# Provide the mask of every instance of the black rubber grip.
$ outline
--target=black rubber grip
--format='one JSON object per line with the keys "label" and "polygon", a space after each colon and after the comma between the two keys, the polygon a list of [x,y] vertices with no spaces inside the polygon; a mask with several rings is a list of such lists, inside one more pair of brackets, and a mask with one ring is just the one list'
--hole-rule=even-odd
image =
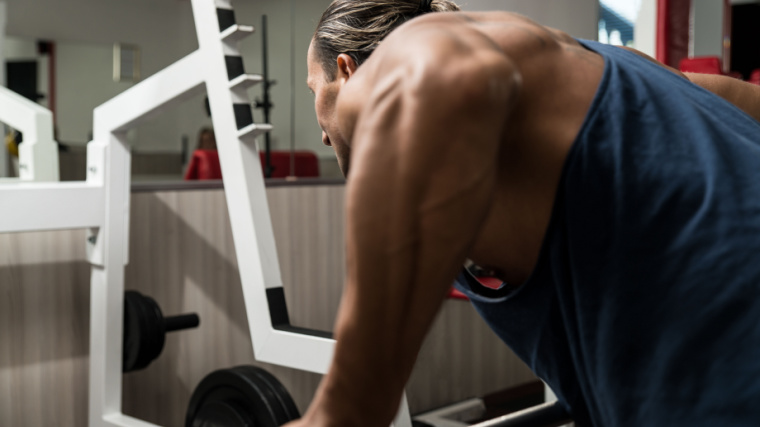
{"label": "black rubber grip", "polygon": [[236,24],[235,14],[234,10],[228,9],[217,8],[217,14],[220,31],[221,32]]}
{"label": "black rubber grip", "polygon": [[253,124],[253,119],[252,110],[250,104],[244,103],[234,104],[234,111],[236,120],[236,124],[238,129],[242,129],[249,125]]}
{"label": "black rubber grip", "polygon": [[225,59],[228,77],[229,80],[232,80],[241,75],[245,74],[243,59],[241,56],[225,56]]}
{"label": "black rubber grip", "polygon": [[185,315],[180,315],[168,317],[164,318],[165,332],[169,332],[182,330],[192,328],[198,327],[200,322],[199,316],[196,314],[183,314]]}

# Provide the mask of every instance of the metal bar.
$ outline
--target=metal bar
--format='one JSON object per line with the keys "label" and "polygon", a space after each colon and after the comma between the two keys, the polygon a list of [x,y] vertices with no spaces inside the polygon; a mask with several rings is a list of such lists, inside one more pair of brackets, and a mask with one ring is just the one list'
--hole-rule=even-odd
{"label": "metal bar", "polygon": [[200,317],[196,314],[186,314],[182,315],[171,316],[164,318],[165,331],[170,332],[193,328],[198,327],[200,323]]}
{"label": "metal bar", "polygon": [[104,189],[84,182],[70,183],[31,183],[19,182],[12,185],[0,186],[0,211],[3,219],[0,223],[0,233],[15,232],[69,229],[94,228],[103,226],[104,208]]}
{"label": "metal bar", "polygon": [[122,132],[127,130],[151,115],[167,110],[198,94],[203,93],[204,74],[197,71],[206,69],[206,59],[201,51],[195,51],[115,97],[98,107],[94,111],[94,136],[96,140],[107,141],[111,132]]}
{"label": "metal bar", "polygon": [[547,403],[530,408],[480,423],[476,424],[470,427],[558,427],[573,422],[569,415],[559,402],[555,402]]}
{"label": "metal bar", "polygon": [[[271,124],[270,119],[270,111],[271,107],[270,92],[271,83],[269,78],[268,59],[268,38],[267,15],[262,15],[262,36],[263,44],[262,48],[263,78],[263,103],[262,107],[264,115],[264,124]],[[264,174],[266,178],[271,178],[274,169],[271,162],[271,136],[269,132],[264,135],[265,141],[265,163]]]}

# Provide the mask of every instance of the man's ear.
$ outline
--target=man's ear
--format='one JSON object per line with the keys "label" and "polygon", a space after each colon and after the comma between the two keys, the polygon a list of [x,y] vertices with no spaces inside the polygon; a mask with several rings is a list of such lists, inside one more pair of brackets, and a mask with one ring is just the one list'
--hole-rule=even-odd
{"label": "man's ear", "polygon": [[357,67],[356,63],[352,57],[346,54],[339,54],[336,60],[337,62],[337,77],[345,83],[356,71]]}

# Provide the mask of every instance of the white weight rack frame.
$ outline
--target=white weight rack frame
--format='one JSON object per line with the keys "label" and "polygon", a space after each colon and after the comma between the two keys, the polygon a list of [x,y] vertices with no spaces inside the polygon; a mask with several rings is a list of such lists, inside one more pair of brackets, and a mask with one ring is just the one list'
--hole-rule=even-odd
{"label": "white weight rack frame", "polygon": [[[254,137],[271,130],[270,124],[253,124],[248,88],[261,81],[261,77],[244,73],[238,42],[253,32],[253,27],[226,23],[234,15],[231,0],[191,0],[200,49],[94,109],[94,140],[87,145],[87,181],[67,183],[18,183],[0,187],[0,232],[13,232],[70,229],[87,229],[87,255],[92,267],[91,278],[89,400],[89,427],[147,427],[153,424],[122,414],[122,360],[124,269],[128,261],[131,157],[126,137],[127,130],[161,112],[172,108],[186,99],[207,90],[217,139],[227,201],[255,358],[259,361],[321,374],[328,372],[335,343],[327,334],[315,333],[288,325],[281,278],[260,160]],[[405,396],[403,397],[394,427],[412,427]],[[272,301],[279,307],[270,311]]]}
{"label": "white weight rack frame", "polygon": [[58,146],[54,139],[53,124],[53,119],[51,111],[28,99],[0,85],[0,121],[14,129],[22,132],[24,140],[19,146],[19,178],[0,178],[0,184],[11,183],[21,181],[26,182],[59,181]]}

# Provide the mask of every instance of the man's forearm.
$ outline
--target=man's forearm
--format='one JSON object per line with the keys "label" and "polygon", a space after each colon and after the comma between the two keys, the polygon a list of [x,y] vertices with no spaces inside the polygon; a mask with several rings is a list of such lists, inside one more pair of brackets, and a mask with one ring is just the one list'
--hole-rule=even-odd
{"label": "man's forearm", "polygon": [[[393,334],[378,321],[362,322],[358,318],[355,322],[347,323],[353,316],[342,310],[338,322],[336,334],[337,343],[335,354],[330,372],[326,375],[315,400],[316,406],[321,407],[331,415],[331,423],[343,426],[372,426],[387,427],[394,418],[408,377],[416,354],[403,351],[402,338]],[[345,301],[342,306],[349,310],[357,305]]]}

